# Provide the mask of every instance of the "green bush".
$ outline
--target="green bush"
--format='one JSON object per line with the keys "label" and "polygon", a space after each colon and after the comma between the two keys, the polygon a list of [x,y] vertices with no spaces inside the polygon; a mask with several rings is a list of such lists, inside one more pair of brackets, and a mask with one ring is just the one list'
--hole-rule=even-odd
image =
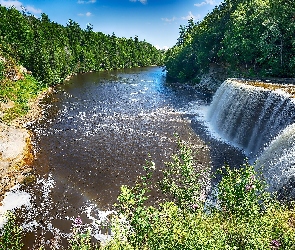
{"label": "green bush", "polygon": [[0,58],[0,81],[4,79],[4,71],[5,67],[4,69],[4,64],[2,60]]}
{"label": "green bush", "polygon": [[21,241],[22,233],[22,229],[17,225],[16,224],[16,218],[14,214],[10,212],[9,211],[6,215],[7,219],[7,223],[4,226],[3,230],[0,230],[0,249],[3,250],[18,250],[22,249],[23,245]]}
{"label": "green bush", "polygon": [[123,186],[119,198],[118,213],[113,220],[113,228],[114,238],[104,247],[107,249],[213,249],[295,249],[295,210],[280,204],[265,191],[265,183],[251,165],[245,164],[239,169],[231,169],[227,166],[220,170],[222,178],[217,187],[217,191],[214,197],[216,204],[210,206],[200,198],[201,185],[197,178],[203,173],[197,174],[191,151],[185,144],[179,143],[179,153],[173,156],[173,161],[167,164],[164,173],[164,178],[159,185],[167,195],[167,200],[155,206],[149,206],[145,205],[149,197],[150,181],[154,167],[153,162],[146,166],[146,175],[133,187]]}
{"label": "green bush", "polygon": [[244,218],[249,218],[253,216],[256,216],[266,211],[269,206],[274,205],[274,200],[271,200],[269,193],[266,192],[266,184],[251,165],[246,163],[239,169],[235,169],[231,170],[229,166],[225,166],[217,172],[224,176],[218,185],[218,200],[220,208],[225,216],[230,217],[232,216]]}

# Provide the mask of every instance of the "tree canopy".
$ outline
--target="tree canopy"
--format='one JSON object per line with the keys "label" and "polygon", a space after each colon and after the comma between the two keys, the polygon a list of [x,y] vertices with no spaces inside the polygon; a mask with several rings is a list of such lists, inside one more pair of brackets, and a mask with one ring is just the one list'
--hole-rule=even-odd
{"label": "tree canopy", "polygon": [[91,23],[83,30],[76,21],[69,20],[66,27],[51,21],[47,15],[43,13],[39,19],[28,13],[20,12],[14,8],[7,8],[0,5],[0,50],[16,60],[30,71],[37,80],[45,85],[50,85],[58,83],[65,79],[70,74],[83,72],[105,70],[143,66],[157,65],[162,64],[162,53],[153,46],[145,41],[139,41],[138,36],[127,38],[118,38],[115,34],[107,35],[100,32],[94,32]]}
{"label": "tree canopy", "polygon": [[293,0],[226,0],[218,6],[200,22],[195,23],[191,19],[186,26],[181,26],[179,38],[175,46],[166,53],[165,64],[168,71],[168,76],[173,79],[179,81],[188,81],[198,77],[202,74],[208,72],[210,66],[215,65],[222,67],[230,76],[261,77],[265,76],[276,77],[295,77],[295,6]]}

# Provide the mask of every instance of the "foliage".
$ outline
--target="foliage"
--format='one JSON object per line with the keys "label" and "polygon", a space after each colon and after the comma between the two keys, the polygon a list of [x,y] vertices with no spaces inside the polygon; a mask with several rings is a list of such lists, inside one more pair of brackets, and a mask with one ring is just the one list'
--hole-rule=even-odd
{"label": "foliage", "polygon": [[[153,163],[145,167],[147,173],[135,187],[129,187],[123,186],[119,198],[119,211],[113,222],[113,229],[114,237],[105,247],[105,249],[236,249],[295,249],[295,210],[278,203],[265,190],[265,183],[255,171],[253,166],[246,164],[239,169],[231,169],[226,166],[220,171],[222,177],[213,200],[217,200],[215,205],[209,205],[209,202],[194,198],[200,189],[197,181],[194,191],[180,184],[184,179],[184,184],[188,184],[187,179],[192,178],[191,186],[195,177],[195,172],[189,167],[194,165],[192,161],[192,150],[180,143],[179,154],[174,156],[172,162],[166,166],[164,181],[164,193],[169,193],[167,200],[172,197],[174,201],[164,201],[157,206],[149,206],[145,204],[149,197],[148,193],[150,189],[148,185],[152,175]],[[197,202],[194,206],[187,206],[193,202]],[[177,186],[175,183],[177,179],[180,179]]]}
{"label": "foliage", "polygon": [[295,27],[294,17],[295,7],[293,1],[273,0],[275,1],[255,0],[251,1],[247,0],[226,0],[218,6],[200,22],[194,24],[191,19],[187,26],[181,26],[179,37],[177,44],[166,53],[165,62],[169,77],[182,82],[191,80],[198,77],[209,70],[210,66],[215,65],[223,67],[229,76],[261,77],[262,76],[285,77],[294,77],[295,67],[294,61],[295,45],[294,35]]}
{"label": "foliage", "polygon": [[2,231],[0,231],[1,235],[0,236],[0,249],[3,250],[18,250],[22,249],[23,245],[21,241],[22,233],[22,229],[18,226],[16,224],[16,218],[14,214],[10,212],[9,211],[6,215],[7,221]]}
{"label": "foliage", "polygon": [[4,79],[4,75],[6,74],[4,72],[5,68],[4,63],[0,58],[0,81]]}
{"label": "foliage", "polygon": [[[3,110],[3,115],[0,119],[0,121],[9,122],[14,119],[25,114],[29,109],[28,105],[29,101],[37,96],[39,92],[45,88],[37,82],[32,76],[25,73],[20,73],[19,67],[11,58],[7,59],[5,65],[3,62],[3,70],[5,77],[2,79],[0,79],[0,103],[6,103],[11,102],[13,106]],[[7,78],[7,74],[10,74],[12,77],[12,79]],[[20,78],[18,80],[14,80],[15,75]],[[9,66],[12,67],[13,70],[10,69]],[[12,76],[10,72],[13,72]]]}
{"label": "foliage", "polygon": [[218,186],[218,199],[220,208],[223,210],[224,215],[228,217],[235,216],[239,216],[249,218],[252,216],[256,216],[261,213],[265,211],[270,204],[271,199],[269,193],[266,192],[266,184],[254,169],[254,167],[246,163],[239,169],[235,169],[231,170],[229,166],[225,166],[218,171],[223,177]]}
{"label": "foliage", "polygon": [[172,156],[172,161],[165,164],[165,168],[163,172],[163,179],[159,182],[161,189],[163,193],[173,197],[174,202],[182,209],[193,209],[197,206],[201,206],[202,201],[200,200],[201,194],[201,188],[204,188],[204,185],[202,177],[204,174],[205,170],[200,171],[197,170],[194,159],[192,155],[192,149],[185,144],[179,140],[179,153]]}
{"label": "foliage", "polygon": [[[120,236],[124,230],[127,233],[124,235],[133,246],[140,249],[144,244],[144,243],[151,235],[151,227],[152,223],[158,216],[153,212],[157,211],[152,207],[145,208],[144,204],[148,197],[148,193],[151,187],[151,182],[152,172],[154,168],[154,162],[147,162],[147,164],[144,168],[146,172],[145,176],[141,177],[141,181],[137,183],[134,187],[130,188],[124,185],[121,188],[121,193],[118,197],[119,204],[117,204],[117,208],[119,213],[125,215],[121,219],[121,221],[129,221],[124,227],[122,232],[120,227],[118,232]],[[132,231],[126,229],[132,228]],[[153,213],[154,217],[150,217]]]}
{"label": "foliage", "polygon": [[73,230],[72,237],[69,242],[70,244],[70,249],[73,250],[88,250],[97,249],[91,242],[91,238],[90,231],[88,230],[85,231],[87,232],[83,232],[80,228],[76,227],[74,227]]}
{"label": "foliage", "polygon": [[66,27],[51,21],[47,15],[43,13],[39,19],[30,14],[25,12],[21,13],[14,8],[7,8],[0,5],[0,35],[3,51],[18,61],[25,67],[32,72],[33,76],[40,82],[47,85],[53,85],[61,82],[69,75],[76,73],[94,71],[136,67],[141,66],[162,65],[162,53],[153,46],[145,41],[139,41],[137,36],[128,39],[104,34],[100,32],[94,32],[92,25],[88,24],[85,30],[80,27],[75,21],[69,20]]}
{"label": "foliage", "polygon": [[[28,104],[29,100],[35,97],[40,91],[49,86],[62,82],[68,76],[77,73],[124,68],[138,67],[162,64],[163,53],[150,44],[145,41],[139,41],[137,36],[128,39],[104,34],[100,32],[94,32],[92,27],[89,23],[84,31],[74,20],[69,20],[66,27],[51,21],[47,15],[42,13],[40,19],[26,12],[21,13],[13,7],[9,8],[0,5],[0,103],[14,102],[14,107],[4,110],[4,116],[0,117],[2,121],[8,122],[26,113],[28,109]],[[20,67],[24,67],[29,71],[25,73],[20,72]]]}

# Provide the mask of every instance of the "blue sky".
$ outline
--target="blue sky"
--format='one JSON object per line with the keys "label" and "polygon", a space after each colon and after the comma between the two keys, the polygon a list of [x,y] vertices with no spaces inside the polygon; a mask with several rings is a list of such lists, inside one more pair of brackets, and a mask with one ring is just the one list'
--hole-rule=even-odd
{"label": "blue sky", "polygon": [[137,35],[140,40],[144,40],[160,48],[172,47],[176,42],[178,37],[180,25],[186,25],[188,19],[192,18],[196,21],[202,20],[214,7],[222,2],[222,0],[0,0],[0,4],[7,7],[14,6],[20,10],[24,7],[28,11],[38,17],[43,12],[49,16],[50,20],[65,25],[71,19],[79,23],[83,30],[88,23],[92,24],[95,31],[99,31],[108,34],[114,33],[119,37],[124,37],[128,38]]}

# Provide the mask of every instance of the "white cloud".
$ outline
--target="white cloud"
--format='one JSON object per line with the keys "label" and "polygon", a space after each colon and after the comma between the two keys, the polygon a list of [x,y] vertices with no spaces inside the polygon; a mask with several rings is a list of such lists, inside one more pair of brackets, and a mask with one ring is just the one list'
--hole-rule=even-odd
{"label": "white cloud", "polygon": [[147,4],[147,0],[128,0],[131,2],[141,2],[143,4]]}
{"label": "white cloud", "polygon": [[41,9],[37,9],[32,6],[24,6],[21,1],[15,0],[0,0],[0,5],[4,6],[8,8],[10,7],[14,7],[18,10],[20,11],[24,10],[29,12],[33,14],[38,14],[42,13],[42,11]]}
{"label": "white cloud", "polygon": [[87,4],[96,3],[96,0],[90,0],[86,1],[82,0],[78,0],[78,2],[76,3],[81,4]]}
{"label": "white cloud", "polygon": [[207,0],[203,1],[204,2],[194,4],[194,6],[199,7],[206,5],[210,5],[215,6],[221,3],[221,1],[210,0]]}
{"label": "white cloud", "polygon": [[17,1],[11,1],[7,0],[9,1],[4,0],[0,0],[0,5],[7,7],[14,7],[19,10],[23,10],[22,9],[23,4],[21,2]]}
{"label": "white cloud", "polygon": [[79,13],[78,16],[85,16],[89,17],[93,15],[91,12],[87,12],[85,13]]}
{"label": "white cloud", "polygon": [[181,18],[184,20],[188,20],[193,19],[194,21],[200,19],[201,18],[200,15],[194,16],[190,10],[188,14],[188,15],[184,17]]}
{"label": "white cloud", "polygon": [[42,12],[42,10],[41,9],[37,9],[32,6],[29,6],[29,5],[24,8],[29,12],[36,14],[41,14]]}
{"label": "white cloud", "polygon": [[172,22],[178,19],[175,17],[174,17],[170,19],[168,18],[161,18],[163,21],[168,22]]}
{"label": "white cloud", "polygon": [[175,17],[168,19],[170,18],[161,18],[163,22],[164,21],[168,23],[171,23],[177,20],[188,20],[193,19],[195,21],[201,19],[201,16],[199,15],[194,16],[190,10],[187,16],[184,16],[180,18],[178,18],[174,16]]}

